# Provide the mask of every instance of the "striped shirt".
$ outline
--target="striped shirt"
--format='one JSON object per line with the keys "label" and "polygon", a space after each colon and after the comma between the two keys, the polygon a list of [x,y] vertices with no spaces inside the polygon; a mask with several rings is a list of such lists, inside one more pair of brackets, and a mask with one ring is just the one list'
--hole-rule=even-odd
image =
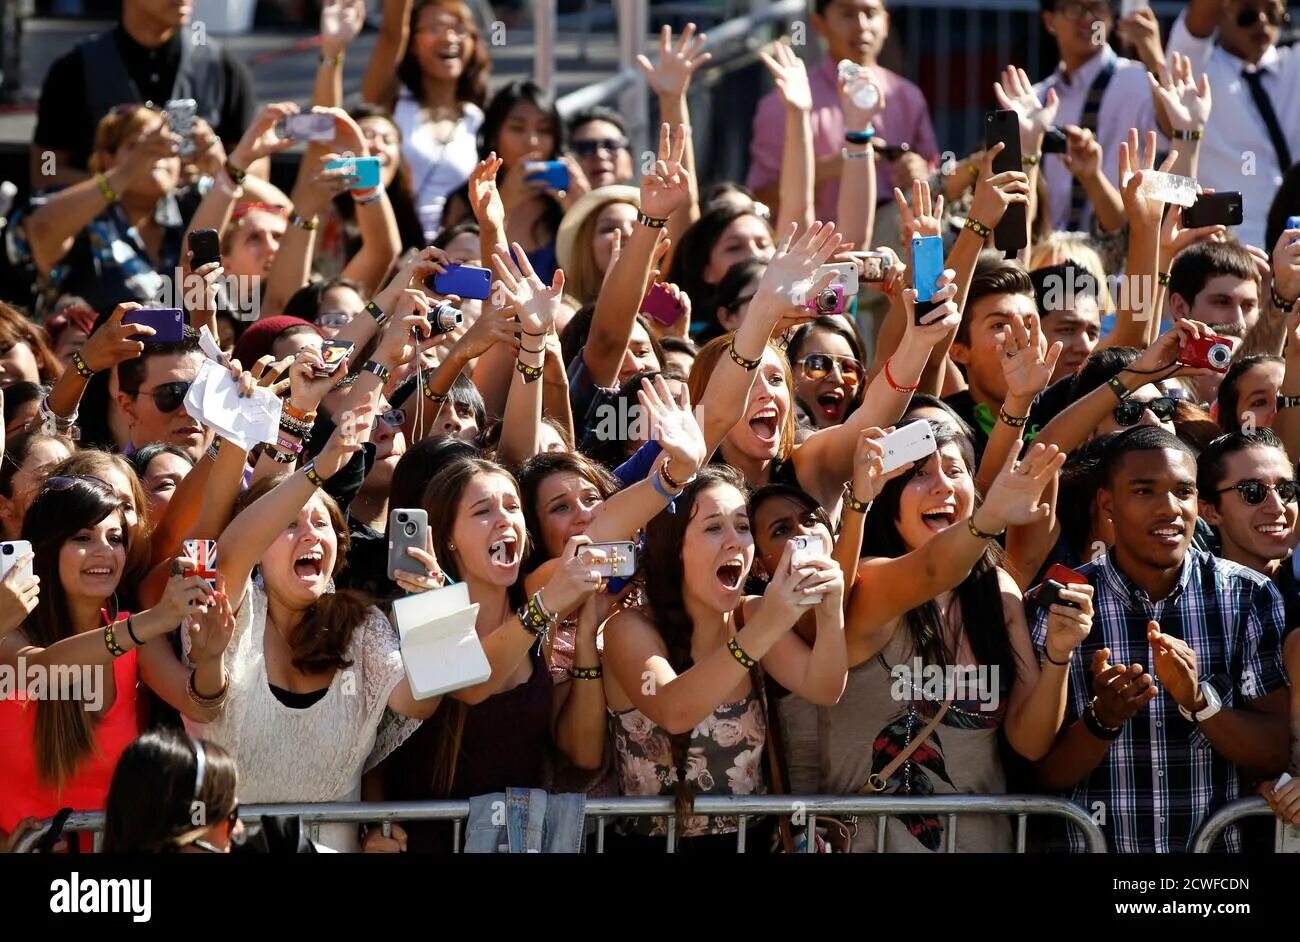
{"label": "striped shirt", "polygon": [[[1095,588],[1093,630],[1071,661],[1065,725],[1078,719],[1092,698],[1091,661],[1096,651],[1109,646],[1112,664],[1140,663],[1155,677],[1147,634],[1147,621],[1156,620],[1164,633],[1184,640],[1195,651],[1200,678],[1212,681],[1226,708],[1264,697],[1287,684],[1280,653],[1284,622],[1282,597],[1268,577],[1190,546],[1177,585],[1167,597],[1155,603],[1119,570],[1113,552],[1079,569]],[[1128,721],[1100,764],[1068,796],[1101,823],[1111,852],[1188,852],[1194,834],[1210,814],[1243,794],[1239,769],[1215,751],[1203,731],[1181,716],[1176,702],[1158,679],[1159,695]],[[1086,849],[1078,833],[1060,828],[1052,833],[1053,849],[1080,852]],[[1033,640],[1040,657],[1044,654],[1047,632],[1045,609],[1032,614]],[[1238,851],[1242,843],[1237,828],[1230,828],[1216,850]]]}

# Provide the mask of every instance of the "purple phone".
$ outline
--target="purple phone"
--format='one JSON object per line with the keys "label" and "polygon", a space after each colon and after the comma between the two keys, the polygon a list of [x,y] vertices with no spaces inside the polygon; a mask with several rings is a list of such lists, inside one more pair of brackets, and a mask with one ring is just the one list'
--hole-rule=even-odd
{"label": "purple phone", "polygon": [[676,323],[685,313],[685,308],[662,283],[656,282],[645,297],[638,312],[648,315],[657,323],[666,328]]}
{"label": "purple phone", "polygon": [[463,299],[467,298],[484,300],[490,297],[492,275],[489,269],[464,265],[450,265],[445,272],[436,274],[426,282],[435,293],[443,295],[455,295]]}
{"label": "purple phone", "polygon": [[181,309],[164,308],[166,309],[141,309],[128,312],[123,319],[123,323],[139,324],[150,327],[156,332],[152,335],[134,334],[128,339],[141,341],[145,343],[178,343],[183,340],[185,316]]}

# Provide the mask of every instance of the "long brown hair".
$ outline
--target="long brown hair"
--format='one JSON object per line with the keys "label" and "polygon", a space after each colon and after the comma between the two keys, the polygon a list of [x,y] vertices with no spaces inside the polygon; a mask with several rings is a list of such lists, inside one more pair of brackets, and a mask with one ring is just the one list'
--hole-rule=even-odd
{"label": "long brown hair", "polygon": [[412,8],[409,21],[409,38],[406,52],[397,69],[397,76],[410,91],[417,101],[423,103],[424,90],[422,73],[417,55],[413,47],[419,20],[424,9],[431,6],[439,7],[457,17],[471,32],[471,55],[456,85],[456,98],[458,102],[468,102],[482,108],[487,99],[490,60],[485,43],[469,7],[461,0],[416,0]]}
{"label": "long brown hair", "polygon": [[[701,470],[676,499],[673,508],[660,512],[646,525],[643,551],[646,615],[664,642],[670,665],[679,676],[693,665],[691,652],[694,623],[686,610],[684,597],[685,567],[683,544],[686,531],[696,512],[696,502],[700,494],[713,487],[729,486],[746,495],[746,483],[740,472],[728,465],[710,465]],[[687,762],[692,731],[671,735],[671,756],[677,775],[674,793],[677,824],[680,833],[693,810],[694,792],[687,780]]]}
{"label": "long brown hair", "polygon": [[0,353],[19,343],[28,345],[37,364],[40,381],[44,383],[52,383],[61,376],[64,368],[55,356],[47,333],[43,327],[29,320],[19,309],[0,301]]}
{"label": "long brown hair", "polygon": [[[728,350],[733,334],[727,333],[710,341],[699,350],[692,365],[688,380],[691,403],[701,403],[714,370]],[[783,368],[784,379],[789,398],[789,403],[781,431],[781,437],[777,456],[778,460],[787,460],[792,455],[795,445],[795,421],[794,416],[795,396],[791,370],[785,354],[775,343],[769,341],[767,347],[776,353]],[[717,453],[721,454],[722,445]]]}
{"label": "long brown hair", "polygon": [[[22,527],[22,538],[32,544],[34,557],[33,570],[42,586],[37,605],[22,626],[25,635],[32,645],[46,648],[75,634],[60,571],[60,556],[63,545],[81,530],[95,526],[121,507],[116,495],[104,483],[83,476],[61,491],[43,487],[28,510]],[[38,779],[60,791],[96,749],[92,717],[78,697],[56,697],[35,702],[34,749]]]}
{"label": "long brown hair", "polygon": [[[452,579],[459,581],[463,579],[450,543],[461,500],[468,486],[478,477],[489,475],[501,475],[519,490],[516,480],[504,466],[484,458],[462,455],[453,458],[431,478],[426,488],[422,504],[428,516],[428,526],[433,537],[435,556],[445,573]],[[437,734],[432,766],[432,786],[435,796],[449,796],[454,785],[468,711],[466,704],[454,698],[447,698],[427,723],[436,724]],[[508,590],[510,606],[516,607],[522,604],[522,577]],[[519,558],[524,559],[527,553],[527,536],[519,550]]]}
{"label": "long brown hair", "polygon": [[[323,595],[308,608],[287,639],[291,649],[293,666],[306,674],[349,668],[353,663],[346,657],[354,633],[364,623],[370,612],[372,600],[360,591],[340,589]],[[322,490],[318,494],[326,510],[337,541],[336,559],[330,577],[336,577],[346,565],[350,542],[346,520],[336,502]],[[235,506],[235,516],[244,511],[286,478],[287,474],[262,478],[241,495]]]}

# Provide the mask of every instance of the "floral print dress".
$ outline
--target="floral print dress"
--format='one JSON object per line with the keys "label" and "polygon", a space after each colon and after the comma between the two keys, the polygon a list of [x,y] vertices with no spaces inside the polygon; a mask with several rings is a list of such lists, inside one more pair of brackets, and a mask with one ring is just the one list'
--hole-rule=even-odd
{"label": "floral print dress", "polygon": [[[685,775],[695,794],[764,794],[762,763],[766,737],[766,723],[763,705],[753,688],[741,701],[721,705],[692,730]],[[610,711],[610,725],[622,795],[649,796],[674,794],[678,775],[672,756],[672,735],[635,708],[620,712]],[[693,815],[680,837],[736,832],[738,823],[736,817]],[[631,831],[653,837],[667,834],[667,818],[637,818],[625,827]]]}

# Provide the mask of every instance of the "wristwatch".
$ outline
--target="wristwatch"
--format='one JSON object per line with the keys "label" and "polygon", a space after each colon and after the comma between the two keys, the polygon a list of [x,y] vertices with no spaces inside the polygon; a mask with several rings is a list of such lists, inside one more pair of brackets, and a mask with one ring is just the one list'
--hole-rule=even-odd
{"label": "wristwatch", "polygon": [[1179,710],[1180,714],[1190,722],[1200,724],[1216,715],[1222,707],[1222,700],[1215,686],[1207,680],[1201,680],[1200,685],[1200,690],[1207,702],[1207,706],[1197,713],[1193,713],[1180,705]]}

